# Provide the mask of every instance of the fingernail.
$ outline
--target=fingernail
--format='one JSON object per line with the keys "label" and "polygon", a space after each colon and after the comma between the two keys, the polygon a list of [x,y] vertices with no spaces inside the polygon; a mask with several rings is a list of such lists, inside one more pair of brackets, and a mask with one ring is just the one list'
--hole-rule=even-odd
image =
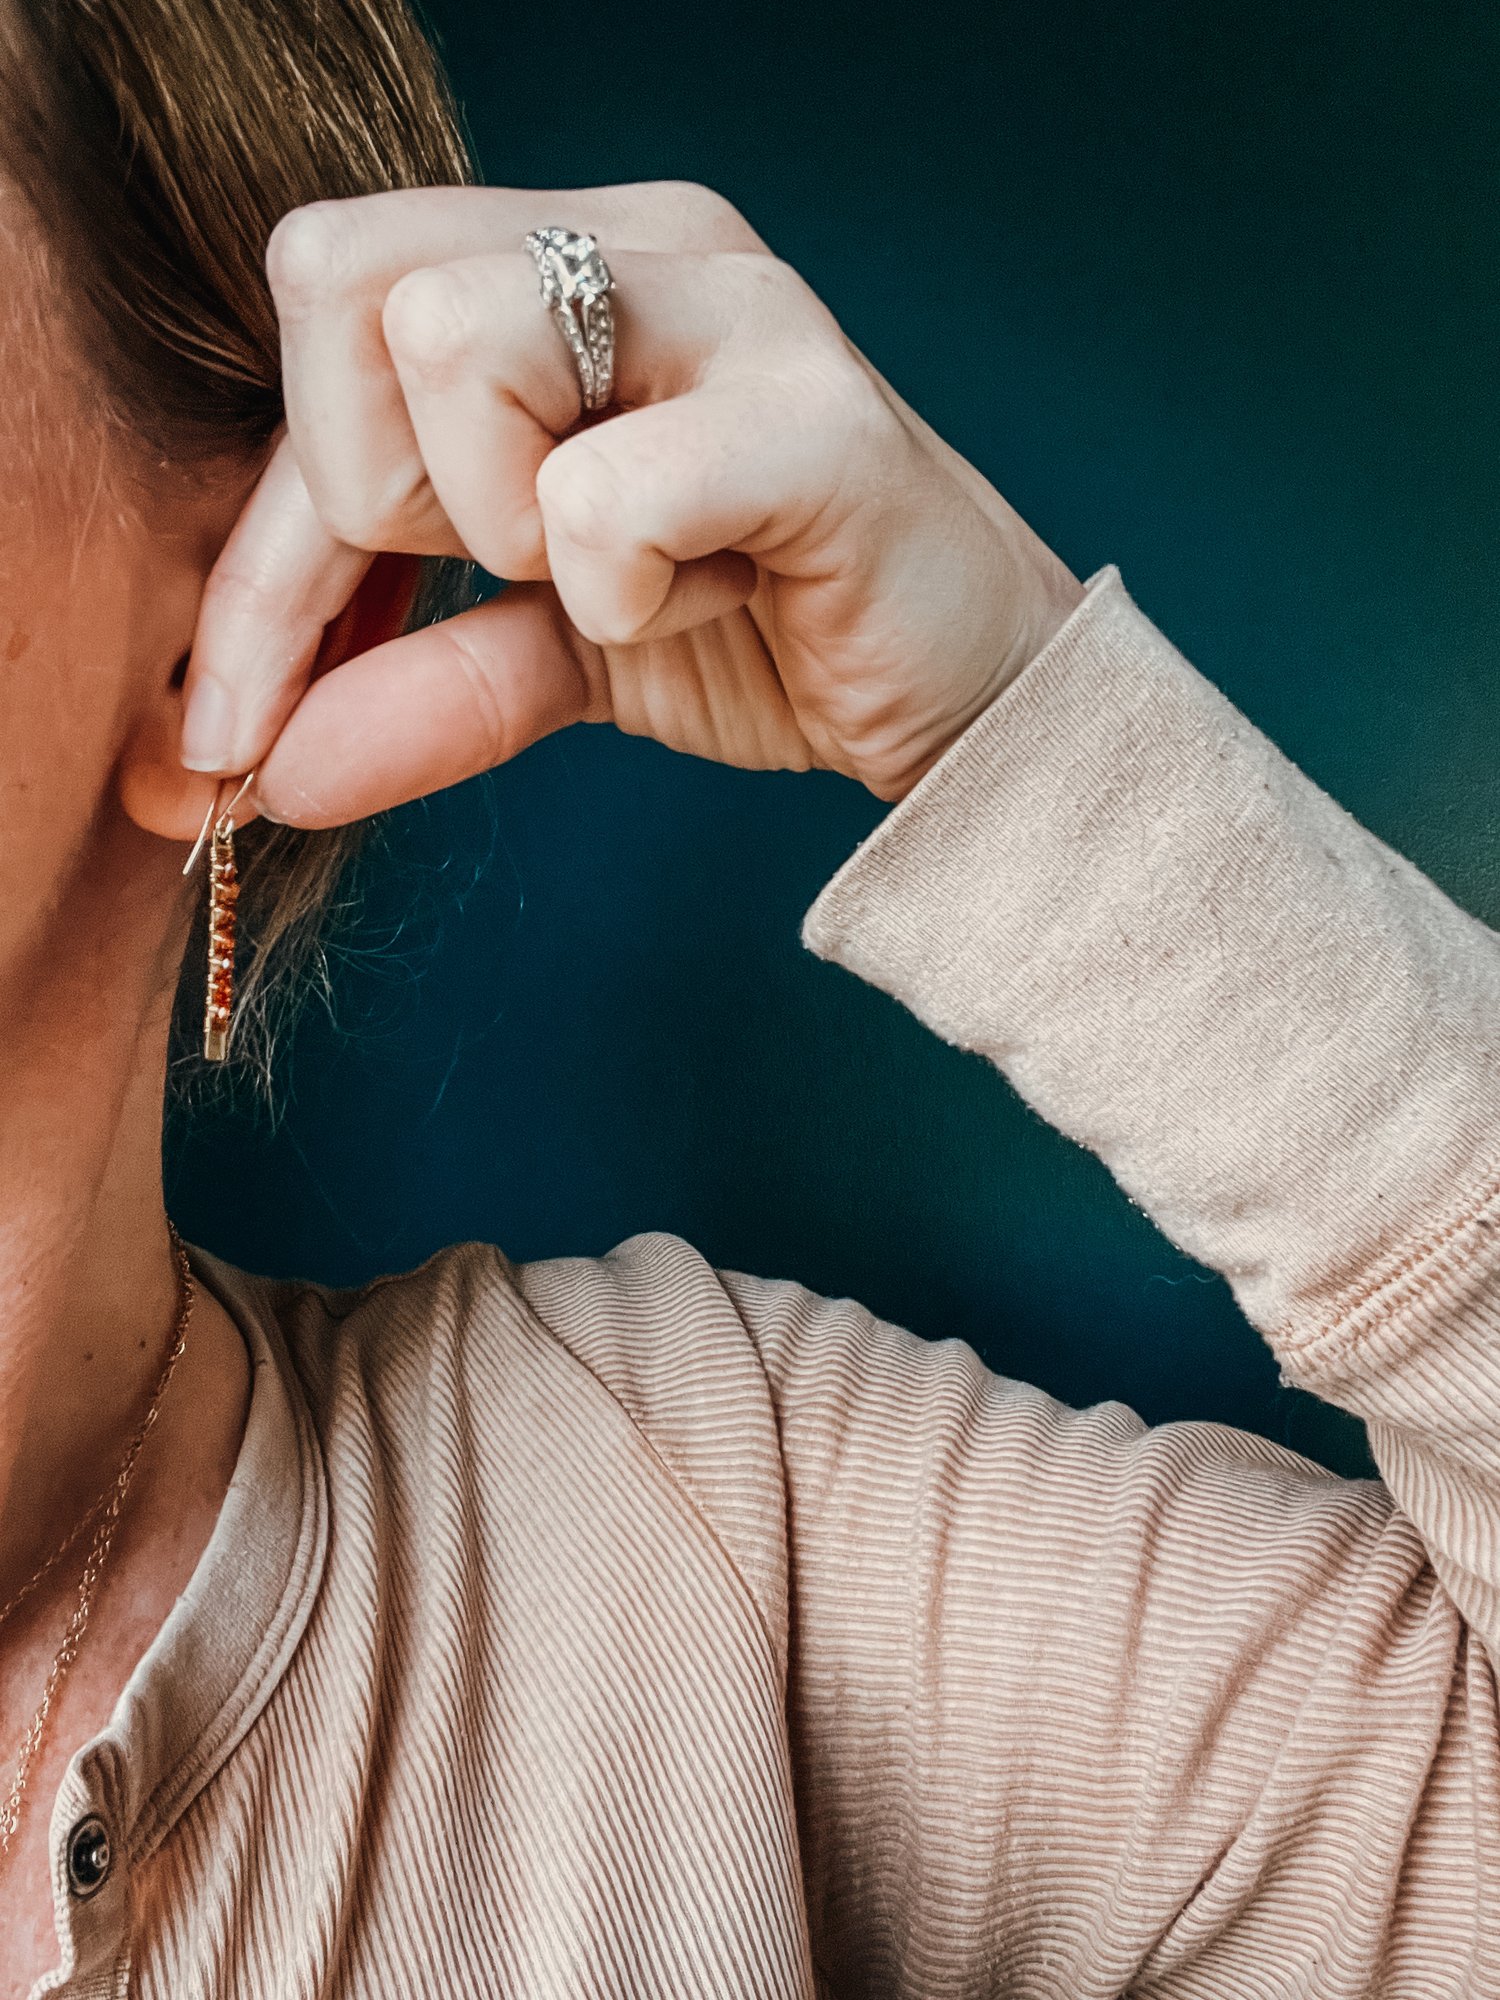
{"label": "fingernail", "polygon": [[205,677],[197,685],[190,700],[184,721],[181,762],[189,771],[220,772],[232,769],[235,722],[233,699],[221,682]]}

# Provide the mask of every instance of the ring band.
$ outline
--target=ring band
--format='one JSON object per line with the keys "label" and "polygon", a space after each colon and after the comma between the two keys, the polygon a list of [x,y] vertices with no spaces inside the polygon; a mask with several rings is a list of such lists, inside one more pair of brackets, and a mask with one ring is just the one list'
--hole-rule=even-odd
{"label": "ring band", "polygon": [[613,313],[609,297],[615,283],[592,235],[580,234],[555,225],[532,231],[524,241],[540,272],[542,301],[550,308],[574,360],[586,411],[596,411],[608,404],[613,391],[615,336]]}

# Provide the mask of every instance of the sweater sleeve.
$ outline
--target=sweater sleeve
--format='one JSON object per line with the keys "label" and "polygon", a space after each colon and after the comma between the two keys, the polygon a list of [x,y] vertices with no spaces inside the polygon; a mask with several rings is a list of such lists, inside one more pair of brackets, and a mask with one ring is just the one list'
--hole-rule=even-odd
{"label": "sweater sleeve", "polygon": [[1284,1378],[1367,1419],[1374,1458],[1454,1599],[1485,1643],[1500,1652],[1500,936],[1464,912],[1291,765],[1143,616],[1111,567],[1098,575],[1071,621],[837,873],[806,917],[807,944],[899,998],[944,1038],[990,1057],[1042,1116],[1096,1153],[1178,1247],[1222,1273],[1279,1358]]}
{"label": "sweater sleeve", "polygon": [[1059,635],[845,865],[808,913],[807,942],[902,1000],[943,1037],[987,1055],[1039,1112],[1097,1154],[1178,1245],[1225,1274],[1292,1380],[1366,1418],[1382,1482],[1342,1482],[1276,1446],[1208,1423],[1146,1428],[1118,1405],[1077,1412],[991,1374],[961,1342],[927,1343],[799,1287],[722,1274],[772,1385],[788,1494],[793,1729],[814,1937],[830,1994],[1108,1996],[1469,1995],[1500,1989],[1500,1181],[1500,942],[1300,775],[1143,617],[1109,569]]}

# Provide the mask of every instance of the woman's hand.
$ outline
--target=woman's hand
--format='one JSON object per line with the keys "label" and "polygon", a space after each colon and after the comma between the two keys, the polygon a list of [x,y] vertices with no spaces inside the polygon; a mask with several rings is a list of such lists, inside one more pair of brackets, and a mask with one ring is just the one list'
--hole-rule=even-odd
{"label": "woman's hand", "polygon": [[[831,768],[858,779],[884,800],[900,798],[1050,637],[1082,594],[1078,583],[976,471],[934,435],[851,346],[825,307],[722,198],[692,185],[657,184],[557,193],[452,188],[392,193],[295,210],[272,236],[267,262],[283,332],[286,430],[208,581],[188,676],[185,762],[229,774],[258,767],[255,802],[270,815],[306,827],[342,823],[494,767],[545,733],[579,720],[606,721],[701,756],[753,768]],[[540,295],[525,232],[552,221],[595,234],[616,279],[616,404],[584,425],[574,363]],[[466,555],[516,585],[492,602],[314,673],[359,640],[358,605],[388,593],[392,565],[369,575],[377,552]]]}

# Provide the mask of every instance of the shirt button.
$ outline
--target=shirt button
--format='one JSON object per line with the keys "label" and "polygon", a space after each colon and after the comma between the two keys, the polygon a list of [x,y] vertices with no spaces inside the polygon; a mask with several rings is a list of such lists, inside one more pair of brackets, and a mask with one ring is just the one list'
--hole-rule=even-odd
{"label": "shirt button", "polygon": [[68,1845],[68,1874],[71,1893],[80,1900],[93,1896],[103,1885],[108,1875],[112,1860],[111,1845],[107,1827],[98,1816],[89,1816],[78,1823],[70,1833]]}

